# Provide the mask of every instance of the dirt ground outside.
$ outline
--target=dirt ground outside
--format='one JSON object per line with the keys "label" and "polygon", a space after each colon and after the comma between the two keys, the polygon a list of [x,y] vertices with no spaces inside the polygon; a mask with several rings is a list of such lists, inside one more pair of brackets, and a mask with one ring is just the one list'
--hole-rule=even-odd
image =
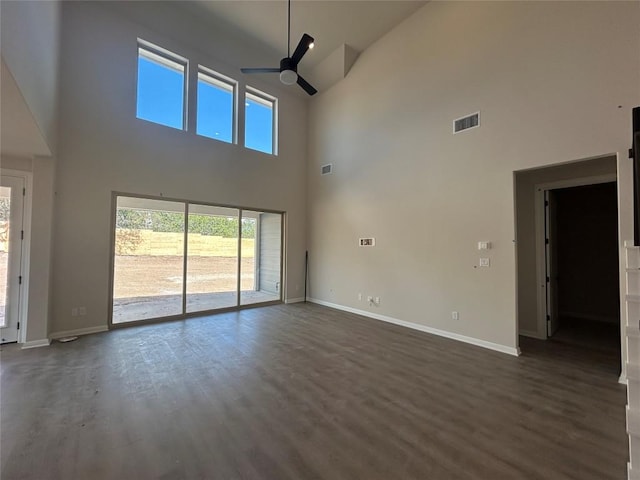
{"label": "dirt ground outside", "polygon": [[[182,314],[183,256],[115,255],[113,322],[115,323]],[[187,313],[235,306],[237,302],[237,259],[233,257],[220,257],[188,256],[187,261]],[[280,299],[279,295],[270,294],[256,291],[255,283],[254,258],[242,258],[241,269],[241,304],[255,303]]]}
{"label": "dirt ground outside", "polygon": [[[182,293],[182,286],[183,256],[116,255],[115,259],[114,298],[124,298]],[[235,291],[237,280],[237,259],[233,257],[214,257],[188,256],[187,261],[187,293],[203,293]],[[254,258],[243,258],[241,268],[241,290],[254,290]]]}

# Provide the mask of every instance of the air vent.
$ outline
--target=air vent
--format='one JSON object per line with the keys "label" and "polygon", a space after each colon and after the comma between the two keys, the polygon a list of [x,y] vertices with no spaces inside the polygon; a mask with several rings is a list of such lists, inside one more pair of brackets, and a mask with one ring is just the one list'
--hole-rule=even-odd
{"label": "air vent", "polygon": [[328,165],[323,165],[321,168],[321,175],[327,175],[332,173],[332,164],[326,164]]}
{"label": "air vent", "polygon": [[479,121],[480,111],[473,114],[462,118],[454,120],[453,125],[453,134],[458,133],[470,129],[474,128],[479,127]]}
{"label": "air vent", "polygon": [[359,246],[364,247],[371,247],[375,246],[375,238],[360,238],[359,241]]}

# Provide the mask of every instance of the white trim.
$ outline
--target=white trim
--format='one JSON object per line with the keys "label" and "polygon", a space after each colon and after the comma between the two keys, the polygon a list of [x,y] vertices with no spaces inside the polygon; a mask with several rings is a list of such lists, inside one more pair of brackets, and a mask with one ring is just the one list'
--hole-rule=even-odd
{"label": "white trim", "polygon": [[0,176],[9,176],[23,178],[26,194],[23,199],[23,208],[22,229],[24,232],[24,237],[22,241],[21,264],[21,272],[23,280],[19,294],[19,307],[18,320],[20,324],[17,343],[26,343],[29,297],[30,269],[31,235],[32,217],[32,195],[33,173],[28,171],[5,169],[0,169]]}
{"label": "white trim", "polygon": [[618,383],[625,385],[628,385],[628,380],[627,376],[623,373],[619,376]]}
{"label": "white trim", "polygon": [[291,304],[304,302],[304,297],[298,297],[296,298],[286,299],[285,302],[285,304]]}
{"label": "white trim", "polygon": [[30,341],[22,343],[21,349],[28,349],[41,347],[48,346],[52,343],[50,339],[42,339],[40,340]]}
{"label": "white trim", "polygon": [[640,295],[630,294],[625,295],[626,302],[639,303],[640,303]]}
{"label": "white trim", "polygon": [[636,365],[632,365],[632,364],[627,362],[626,367],[626,378],[639,381],[640,383],[640,366]]}
{"label": "white trim", "polygon": [[69,336],[79,336],[97,333],[100,333],[108,331],[108,326],[97,326],[95,327],[88,327],[79,329],[63,331],[51,333],[49,336],[50,339],[56,339]]}
{"label": "white trim", "polygon": [[321,305],[378,320],[398,325],[416,330],[451,339],[507,354],[514,356],[520,356],[520,349],[478,339],[430,327],[424,325],[406,321],[387,316],[361,310],[324,301],[319,299],[309,298],[308,301]]}

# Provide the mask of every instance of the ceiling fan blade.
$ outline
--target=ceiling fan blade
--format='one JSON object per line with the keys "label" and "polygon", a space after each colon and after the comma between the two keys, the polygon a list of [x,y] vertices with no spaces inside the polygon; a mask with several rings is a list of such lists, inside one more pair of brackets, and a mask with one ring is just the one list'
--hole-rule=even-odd
{"label": "ceiling fan blade", "polygon": [[291,57],[291,59],[296,66],[305,54],[309,48],[309,47],[314,41],[313,37],[312,37],[306,33],[304,33],[293,54]]}
{"label": "ceiling fan blade", "polygon": [[298,74],[297,83],[300,86],[311,96],[317,93],[317,90],[299,75]]}
{"label": "ceiling fan blade", "polygon": [[241,68],[241,72],[246,74],[267,73],[279,73],[281,68],[277,68],[273,67],[275,68]]}

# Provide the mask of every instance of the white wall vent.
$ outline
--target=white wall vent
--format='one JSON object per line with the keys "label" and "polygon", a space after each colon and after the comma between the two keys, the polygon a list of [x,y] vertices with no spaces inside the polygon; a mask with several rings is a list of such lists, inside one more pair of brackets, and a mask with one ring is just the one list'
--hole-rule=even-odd
{"label": "white wall vent", "polygon": [[321,168],[321,175],[327,175],[332,173],[332,164],[326,164],[328,165],[323,165]]}
{"label": "white wall vent", "polygon": [[457,133],[474,128],[480,127],[480,111],[462,118],[457,119],[453,121],[453,134]]}
{"label": "white wall vent", "polygon": [[364,247],[371,247],[375,246],[375,238],[360,238],[359,241],[359,246]]}

